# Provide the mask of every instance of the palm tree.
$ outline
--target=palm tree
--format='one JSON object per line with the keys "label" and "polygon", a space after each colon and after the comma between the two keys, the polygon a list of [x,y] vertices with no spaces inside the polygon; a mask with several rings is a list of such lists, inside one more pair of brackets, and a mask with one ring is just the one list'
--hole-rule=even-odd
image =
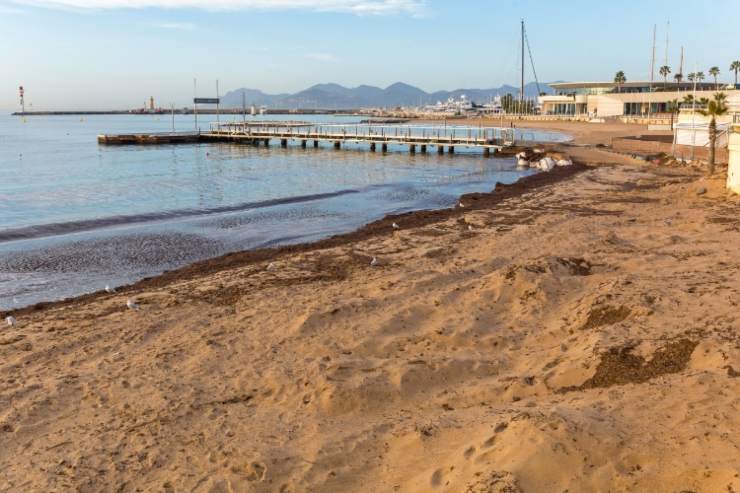
{"label": "palm tree", "polygon": [[709,175],[714,174],[717,134],[717,128],[716,117],[727,114],[728,108],[726,101],[726,95],[723,93],[716,93],[713,99],[708,101],[705,109],[700,109],[699,113],[704,116],[710,117],[709,130],[710,149],[709,162]]}
{"label": "palm tree", "polygon": [[659,71],[660,75],[664,78],[664,87],[667,86],[667,78],[670,73],[671,73],[671,68],[666,65],[661,67]]}
{"label": "palm tree", "polygon": [[689,82],[693,82],[697,80],[697,74],[694,72],[692,72],[688,74],[688,80]]}
{"label": "palm tree", "polygon": [[699,72],[695,74],[695,75],[697,82],[702,82],[705,80],[705,76],[704,72]]}
{"label": "palm tree", "polygon": [[674,76],[674,80],[679,84],[682,82],[683,78],[683,74],[681,73],[676,73]]}
{"label": "palm tree", "polygon": [[738,72],[740,72],[740,60],[736,60],[738,61],[733,61],[730,66],[730,71],[734,71],[735,75],[735,86],[739,85],[738,84]]}
{"label": "palm tree", "polygon": [[624,72],[620,70],[615,74],[614,81],[618,88],[618,92],[621,92],[621,86],[628,81]]}
{"label": "palm tree", "polygon": [[667,104],[667,109],[668,111],[671,115],[671,131],[673,131],[674,125],[674,118],[676,114],[680,112],[680,106],[681,106],[678,100],[674,99]]}
{"label": "palm tree", "polygon": [[714,78],[715,84],[715,90],[718,90],[718,77],[720,73],[720,71],[719,67],[715,66],[714,66],[709,69],[709,74]]}

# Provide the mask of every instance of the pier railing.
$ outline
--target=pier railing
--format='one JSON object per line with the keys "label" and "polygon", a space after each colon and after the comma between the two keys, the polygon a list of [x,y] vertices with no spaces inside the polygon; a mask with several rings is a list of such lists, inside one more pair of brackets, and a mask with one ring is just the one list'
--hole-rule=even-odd
{"label": "pier railing", "polygon": [[519,130],[514,128],[458,126],[394,125],[372,124],[320,124],[308,126],[304,125],[298,126],[287,124],[253,126],[218,123],[211,123],[209,135],[214,136],[225,136],[258,139],[323,140],[342,141],[346,142],[393,143],[412,145],[453,145],[475,147],[499,147],[537,143],[534,133]]}

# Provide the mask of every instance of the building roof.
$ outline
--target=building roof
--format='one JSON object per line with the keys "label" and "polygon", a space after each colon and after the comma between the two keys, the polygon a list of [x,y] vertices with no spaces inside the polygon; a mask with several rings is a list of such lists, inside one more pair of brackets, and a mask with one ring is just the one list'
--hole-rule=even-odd
{"label": "building roof", "polygon": [[[557,90],[576,89],[599,88],[612,88],[618,85],[612,81],[595,81],[591,82],[567,82],[551,83],[547,85]],[[668,88],[673,88],[693,86],[694,82],[684,81],[680,83],[674,82],[665,82],[661,80],[655,80],[652,85],[657,88],[667,87]],[[623,88],[628,88],[649,87],[652,83],[648,81],[629,81],[620,85]],[[714,88],[714,82],[697,82],[697,87],[709,87]]]}

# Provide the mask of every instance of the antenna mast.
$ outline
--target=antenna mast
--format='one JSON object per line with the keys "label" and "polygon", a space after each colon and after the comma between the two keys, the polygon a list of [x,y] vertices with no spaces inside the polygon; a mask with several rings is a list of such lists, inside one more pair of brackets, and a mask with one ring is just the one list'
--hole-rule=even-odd
{"label": "antenna mast", "polygon": [[194,95],[193,102],[193,109],[194,119],[195,131],[198,131],[198,127],[197,98],[197,80],[195,77],[193,80]]}
{"label": "antenna mast", "polygon": [[246,101],[245,96],[246,98],[245,92],[246,91],[242,90],[242,102],[243,118],[243,122],[246,123]]}

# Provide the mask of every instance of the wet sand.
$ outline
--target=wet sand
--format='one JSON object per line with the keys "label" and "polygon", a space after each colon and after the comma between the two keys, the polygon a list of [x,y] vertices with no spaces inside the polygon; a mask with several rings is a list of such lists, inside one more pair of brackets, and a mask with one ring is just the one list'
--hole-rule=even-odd
{"label": "wet sand", "polygon": [[[17,326],[0,331],[0,491],[139,491],[372,492],[740,491],[739,351],[737,305],[740,301],[740,200],[727,198],[721,176],[708,179],[694,168],[658,167],[592,147],[566,147],[580,165],[534,176],[491,193],[462,197],[463,208],[390,217],[353,233],[311,244],[229,255],[145,281],[114,294],[99,294],[15,312]],[[136,299],[141,309],[126,309],[126,299]]]}

